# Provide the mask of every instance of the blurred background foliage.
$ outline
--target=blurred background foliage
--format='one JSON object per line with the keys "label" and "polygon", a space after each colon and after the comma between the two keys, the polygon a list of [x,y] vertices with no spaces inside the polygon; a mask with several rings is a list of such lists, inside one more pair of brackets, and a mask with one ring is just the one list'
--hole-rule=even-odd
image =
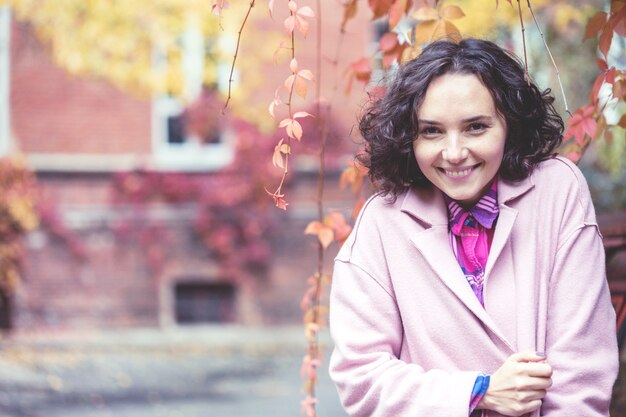
{"label": "blurred background foliage", "polygon": [[[54,60],[58,65],[74,75],[98,77],[106,80],[122,90],[141,98],[148,98],[154,94],[167,94],[192,101],[195,97],[188,92],[185,80],[186,74],[195,63],[186,61],[184,50],[191,43],[200,41],[206,52],[201,75],[205,86],[217,86],[219,78],[224,78],[229,71],[241,18],[245,12],[249,2],[234,1],[221,17],[212,13],[210,2],[202,0],[0,0],[0,5],[10,5],[16,19],[30,24],[41,41],[50,45]],[[264,83],[260,67],[265,63],[271,62],[274,51],[279,42],[277,33],[270,31],[258,31],[248,40],[254,43],[255,54],[243,54],[239,57],[236,77],[238,100],[232,106],[232,113],[268,128],[267,117],[258,117],[260,108],[247,105],[249,96]],[[269,19],[266,13],[251,16],[251,21]],[[239,76],[239,68],[247,70],[244,78]]]}
{"label": "blurred background foliage", "polygon": [[[234,1],[218,16],[212,12],[211,3],[204,0],[27,0],[0,0],[0,5],[5,4],[12,8],[17,19],[28,22],[42,40],[50,45],[56,63],[71,73],[104,78],[121,89],[146,98],[153,94],[168,94],[184,98],[191,96],[186,92],[185,69],[191,63],[185,62],[183,48],[199,34],[205,41],[206,57],[202,73],[204,85],[214,86],[230,72],[230,65],[242,19],[248,7],[248,2]],[[599,71],[595,64],[597,39],[582,41],[588,19],[598,10],[608,10],[609,1],[589,0],[584,2],[536,0],[531,3],[540,23],[543,36],[553,52],[563,81],[570,111],[584,104]],[[263,71],[267,69],[281,38],[279,19],[270,26],[262,22],[270,20],[264,4],[259,4],[247,28],[255,34],[244,37],[248,53],[239,54],[235,70],[236,98],[231,105],[232,114],[258,126],[264,133],[272,129],[272,123],[259,99],[251,100],[264,81]],[[581,162],[595,192],[600,210],[623,209],[626,205],[623,176],[626,153],[625,129],[615,128],[609,140],[595,143]],[[517,2],[473,0],[455,1],[449,0],[441,3],[459,5],[466,16],[453,21],[463,35],[489,38],[521,54],[521,34]],[[526,4],[522,1],[530,73],[542,88],[551,87],[557,99],[556,104],[562,115],[567,116],[554,69]],[[613,64],[622,69],[626,64],[626,44],[623,38],[615,38],[612,53]],[[614,119],[625,113],[622,103],[609,111]],[[335,6],[340,13],[343,3],[337,2]],[[220,85],[221,91],[225,95],[225,85]]]}

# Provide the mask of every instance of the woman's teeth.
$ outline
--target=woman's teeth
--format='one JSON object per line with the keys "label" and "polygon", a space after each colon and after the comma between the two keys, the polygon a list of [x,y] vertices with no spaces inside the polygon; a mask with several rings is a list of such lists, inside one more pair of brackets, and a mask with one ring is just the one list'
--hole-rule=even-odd
{"label": "woman's teeth", "polygon": [[470,168],[460,171],[453,171],[445,170],[446,174],[447,175],[453,177],[459,177],[468,175],[473,169],[474,168]]}

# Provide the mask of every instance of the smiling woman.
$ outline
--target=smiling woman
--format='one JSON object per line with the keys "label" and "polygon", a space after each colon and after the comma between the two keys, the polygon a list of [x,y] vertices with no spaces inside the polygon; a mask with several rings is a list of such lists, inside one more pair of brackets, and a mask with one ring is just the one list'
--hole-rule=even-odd
{"label": "smiling woman", "polygon": [[564,124],[552,105],[554,99],[525,78],[520,62],[490,41],[466,40],[456,43],[441,41],[430,44],[419,57],[401,66],[383,96],[367,109],[359,125],[367,146],[360,158],[380,191],[365,204],[351,234],[336,258],[330,305],[330,326],[335,345],[329,369],[347,412],[352,416],[490,417],[495,416],[607,416],[618,365],[615,320],[606,280],[603,247],[586,181],[574,164],[553,154],[561,139]]}
{"label": "smiling woman", "polygon": [[504,118],[497,112],[494,101],[489,91],[476,75],[458,74],[446,74],[437,78],[430,84],[418,113],[419,134],[413,145],[416,161],[421,171],[428,180],[447,195],[457,201],[466,209],[470,209],[486,191],[499,170],[503,156],[507,130]]}

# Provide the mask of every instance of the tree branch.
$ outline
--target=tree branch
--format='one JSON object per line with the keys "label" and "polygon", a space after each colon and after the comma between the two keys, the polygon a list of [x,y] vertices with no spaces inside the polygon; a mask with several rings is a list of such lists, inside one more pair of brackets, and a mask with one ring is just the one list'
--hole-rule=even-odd
{"label": "tree branch", "polygon": [[538,21],[534,13],[530,0],[527,0],[527,5],[531,12],[534,21],[536,26],[540,33],[542,40],[550,58],[554,67],[556,72],[557,78],[561,92],[565,107],[565,111],[569,114],[570,118],[572,115],[569,109],[565,93],[562,82],[560,77],[560,73],[556,63],[546,42],[544,34],[541,29]]}
{"label": "tree branch", "polygon": [[524,57],[525,71],[525,78],[528,84],[530,84],[530,78],[528,70],[528,63],[526,46],[525,35],[525,28],[524,26],[522,12],[520,0],[517,0],[520,20],[522,34],[523,46]]}
{"label": "tree branch", "polygon": [[242,33],[247,21],[254,6],[256,0],[250,0],[250,4],[239,31],[237,41],[236,47],[230,72],[228,86],[228,92],[227,99],[222,110],[222,114],[224,114],[227,107],[231,98],[231,92],[233,79],[233,75],[235,67],[241,40]]}

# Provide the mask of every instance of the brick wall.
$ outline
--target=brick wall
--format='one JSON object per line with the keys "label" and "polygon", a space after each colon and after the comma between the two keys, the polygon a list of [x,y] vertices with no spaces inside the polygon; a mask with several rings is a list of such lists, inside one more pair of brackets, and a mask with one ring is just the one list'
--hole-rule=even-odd
{"label": "brick wall", "polygon": [[150,103],[127,95],[104,81],[70,75],[53,63],[49,51],[37,41],[29,26],[24,24],[14,24],[11,36],[11,78],[10,109],[12,129],[19,149],[26,153],[95,153],[100,154],[133,153],[145,154],[150,152]]}
{"label": "brick wall", "polygon": [[[25,238],[26,255],[22,271],[24,281],[14,299],[13,327],[21,329],[55,327],[81,328],[175,325],[174,287],[179,282],[232,282],[236,288],[235,321],[244,324],[295,324],[301,320],[300,301],[306,287],[306,279],[315,271],[317,260],[316,238],[302,234],[306,224],[316,216],[314,176],[303,176],[295,189],[290,190],[294,209],[286,212],[275,210],[273,222],[280,225],[281,231],[272,243],[272,255],[268,266],[241,271],[237,276],[224,275],[224,272],[199,241],[193,229],[196,209],[194,205],[162,206],[137,212],[130,208],[110,205],[111,176],[107,174],[76,174],[40,173],[38,178],[43,195],[49,198],[60,197],[56,202],[59,218],[67,233],[76,237],[84,251],[84,256],[76,257],[67,244],[43,227]],[[156,270],[150,260],[152,250],[130,233],[119,233],[121,221],[131,231],[146,224],[163,226],[161,234],[152,238],[160,243],[162,262]],[[337,185],[338,175],[334,174],[328,180],[329,207],[350,209],[349,193],[339,191]],[[327,265],[332,261],[337,247],[331,247],[327,255]]]}
{"label": "brick wall", "polygon": [[[281,229],[280,237],[273,243],[274,252],[270,264],[264,269],[245,271],[241,276],[224,278],[216,264],[197,241],[193,229],[193,207],[169,207],[170,219],[151,219],[167,222],[166,236],[158,237],[169,245],[163,264],[157,272],[151,268],[147,248],[115,233],[116,222],[127,213],[110,205],[111,173],[65,170],[56,164],[55,172],[38,172],[43,202],[52,202],[67,230],[76,236],[84,250],[84,258],[77,259],[63,242],[41,229],[27,237],[23,274],[24,282],[13,301],[13,326],[20,328],[57,327],[105,327],[172,324],[174,320],[173,287],[183,280],[194,279],[209,282],[231,279],[236,283],[236,320],[241,323],[297,323],[301,321],[300,300],[306,288],[306,279],[314,272],[317,263],[315,238],[302,234],[306,224],[318,214],[314,201],[317,190],[315,174],[294,181],[288,212],[274,212]],[[109,158],[117,154],[151,156],[150,103],[130,96],[101,80],[68,74],[54,64],[49,50],[36,39],[28,25],[14,22],[11,37],[11,82],[10,113],[13,135],[18,149],[27,154],[53,154],[92,154]],[[346,81],[340,74],[333,82],[335,72],[343,73],[349,62],[365,54],[369,37],[367,13],[361,12],[357,21],[351,22],[342,40],[341,55],[336,56],[341,13],[326,13],[323,22],[323,97],[334,99],[333,122],[339,133],[330,144],[341,141],[350,144],[342,150],[350,154],[352,142],[348,135],[363,96],[345,96],[342,91]],[[274,90],[288,76],[288,64],[284,59],[280,68],[270,63],[263,69],[263,86],[252,93],[251,99],[265,108],[274,95]],[[315,27],[313,23],[307,38],[298,40],[300,68],[315,70]],[[327,207],[350,209],[351,193],[337,191],[338,172],[327,181]],[[261,19],[256,30],[276,30],[283,18],[278,10],[274,20]],[[314,95],[312,85],[307,102],[298,101],[298,110],[310,109]],[[317,138],[307,136],[299,149],[316,148]],[[255,54],[254,45],[244,40],[240,54]],[[343,166],[343,161],[336,154],[331,166]],[[333,259],[335,247],[327,254],[327,264]]]}

